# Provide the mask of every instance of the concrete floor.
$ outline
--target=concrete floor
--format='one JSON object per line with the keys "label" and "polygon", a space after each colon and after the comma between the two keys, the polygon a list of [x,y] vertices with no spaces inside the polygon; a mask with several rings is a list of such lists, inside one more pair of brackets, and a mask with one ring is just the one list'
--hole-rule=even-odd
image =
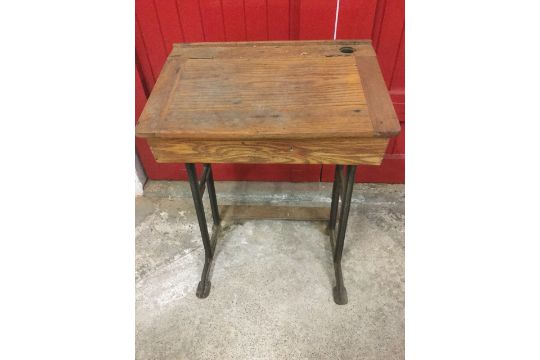
{"label": "concrete floor", "polygon": [[[404,359],[404,187],[400,185],[378,185],[356,184],[353,197],[342,263],[349,304],[337,306],[332,299],[332,288],[335,282],[330,245],[322,222],[274,221],[265,220],[249,221],[239,224],[226,224],[218,240],[211,280],[212,285],[209,297],[203,300],[196,298],[195,292],[204,262],[203,249],[188,184],[184,182],[149,182],[145,188],[145,196],[136,199],[136,358],[142,359]],[[225,182],[216,184],[219,204],[245,203],[305,206],[330,206],[331,183],[311,183],[307,184]],[[209,203],[205,194],[205,207]]]}

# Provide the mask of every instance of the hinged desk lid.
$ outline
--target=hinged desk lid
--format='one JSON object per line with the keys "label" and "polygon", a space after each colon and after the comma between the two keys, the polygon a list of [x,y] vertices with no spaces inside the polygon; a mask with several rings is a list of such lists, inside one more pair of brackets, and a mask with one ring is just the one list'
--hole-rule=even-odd
{"label": "hinged desk lid", "polygon": [[[167,60],[141,117],[137,129],[137,136],[185,139],[286,139],[390,136],[399,131],[399,126],[369,42],[290,42],[177,44]],[[383,109],[381,125],[381,105],[391,109]],[[390,126],[380,127],[387,122]]]}

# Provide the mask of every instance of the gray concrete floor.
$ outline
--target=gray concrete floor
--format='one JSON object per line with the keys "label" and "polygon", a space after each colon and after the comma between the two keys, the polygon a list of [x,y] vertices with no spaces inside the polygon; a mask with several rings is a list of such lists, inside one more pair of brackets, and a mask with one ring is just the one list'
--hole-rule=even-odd
{"label": "gray concrete floor", "polygon": [[[226,225],[218,240],[211,280],[212,285],[209,297],[203,300],[196,298],[195,293],[204,262],[204,253],[188,184],[184,182],[149,182],[145,188],[145,196],[136,199],[136,359],[404,359],[404,186],[398,185],[356,184],[353,197],[342,263],[349,304],[337,306],[332,299],[332,288],[335,282],[329,241],[322,222],[260,220]],[[219,204],[238,204],[243,203],[306,206],[330,206],[331,183],[270,183],[218,182],[216,186]],[[205,194],[205,207],[209,203]]]}

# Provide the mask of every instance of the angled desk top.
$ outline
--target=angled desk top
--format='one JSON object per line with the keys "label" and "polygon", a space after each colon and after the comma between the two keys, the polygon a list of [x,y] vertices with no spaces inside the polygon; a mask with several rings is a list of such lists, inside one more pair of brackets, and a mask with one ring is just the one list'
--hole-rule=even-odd
{"label": "angled desk top", "polygon": [[147,138],[157,162],[254,163],[368,164],[380,164],[389,138],[398,134],[400,127],[376,59],[374,51],[369,41],[288,41],[281,42],[201,43],[175,45],[165,64],[137,125],[136,135]]}

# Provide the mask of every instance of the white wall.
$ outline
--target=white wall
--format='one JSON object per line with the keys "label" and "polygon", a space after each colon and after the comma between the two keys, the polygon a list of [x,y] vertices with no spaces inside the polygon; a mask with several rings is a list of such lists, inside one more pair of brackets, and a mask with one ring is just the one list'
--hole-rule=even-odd
{"label": "white wall", "polygon": [[139,196],[143,195],[143,187],[147,179],[146,175],[138,157],[136,153],[135,160],[135,196]]}

